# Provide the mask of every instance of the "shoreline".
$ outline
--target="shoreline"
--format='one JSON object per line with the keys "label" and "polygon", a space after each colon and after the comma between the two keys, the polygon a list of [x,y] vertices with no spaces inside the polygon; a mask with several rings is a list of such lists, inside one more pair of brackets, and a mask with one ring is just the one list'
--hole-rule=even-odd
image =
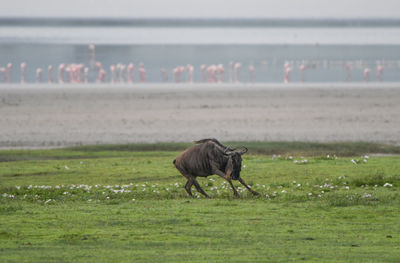
{"label": "shoreline", "polygon": [[356,142],[361,141],[400,145],[400,83],[310,83],[232,84],[154,84],[147,84],[81,84],[50,84],[0,85],[0,148],[22,149],[27,148],[54,148],[81,145],[174,142],[186,142],[201,138],[214,137],[224,141],[257,141]]}

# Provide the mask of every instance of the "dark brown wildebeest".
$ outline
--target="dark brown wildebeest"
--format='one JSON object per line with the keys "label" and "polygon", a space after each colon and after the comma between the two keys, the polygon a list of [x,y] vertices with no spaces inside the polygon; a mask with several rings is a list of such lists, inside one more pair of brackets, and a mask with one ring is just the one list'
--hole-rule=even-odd
{"label": "dark brown wildebeest", "polygon": [[204,139],[194,142],[197,144],[189,148],[180,154],[173,162],[176,167],[184,177],[188,180],[185,186],[187,193],[192,196],[191,188],[193,184],[200,193],[207,197],[209,197],[200,186],[195,177],[205,177],[216,174],[228,181],[231,186],[235,196],[239,197],[238,193],[232,184],[232,180],[237,180],[247,188],[253,195],[258,195],[258,193],[251,189],[243,180],[240,176],[242,161],[241,155],[246,153],[248,150],[245,146],[242,151],[238,152],[231,148],[223,145],[215,139]]}

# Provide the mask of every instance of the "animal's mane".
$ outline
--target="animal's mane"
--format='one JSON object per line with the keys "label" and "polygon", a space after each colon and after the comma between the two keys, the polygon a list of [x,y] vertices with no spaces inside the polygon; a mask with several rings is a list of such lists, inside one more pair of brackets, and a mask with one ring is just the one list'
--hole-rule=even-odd
{"label": "animal's mane", "polygon": [[225,149],[227,149],[231,151],[235,150],[234,149],[230,147],[222,145],[217,139],[213,138],[205,138],[207,139],[203,139],[196,141],[193,142],[196,144],[200,144],[208,142],[212,142],[221,147]]}

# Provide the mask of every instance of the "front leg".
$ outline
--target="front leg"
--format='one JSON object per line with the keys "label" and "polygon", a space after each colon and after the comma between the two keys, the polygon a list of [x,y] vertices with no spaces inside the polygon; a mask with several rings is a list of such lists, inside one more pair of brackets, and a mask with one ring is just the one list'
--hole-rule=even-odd
{"label": "front leg", "polygon": [[253,195],[260,195],[259,193],[251,189],[250,186],[247,185],[241,177],[238,178],[240,179],[238,179],[240,183],[246,187]]}
{"label": "front leg", "polygon": [[235,188],[232,183],[232,181],[230,177],[231,172],[228,171],[225,175],[222,171],[218,170],[220,169],[215,169],[214,168],[213,173],[216,174],[221,177],[227,180],[231,186],[232,190],[233,190],[235,197],[239,198],[240,196]]}

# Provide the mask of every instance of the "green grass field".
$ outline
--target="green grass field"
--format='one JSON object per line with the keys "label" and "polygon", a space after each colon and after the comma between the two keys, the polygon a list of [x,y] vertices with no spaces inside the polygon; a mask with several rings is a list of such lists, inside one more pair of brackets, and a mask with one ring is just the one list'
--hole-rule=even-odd
{"label": "green grass field", "polygon": [[[196,193],[196,198],[189,198],[183,187],[186,181],[173,166],[172,161],[189,143],[88,146],[48,150],[14,150],[0,151],[0,262],[232,262],[400,262],[400,147],[367,143],[264,143],[227,143],[230,145],[247,145],[250,150],[243,160],[242,178],[262,195],[254,197],[236,182],[241,198],[235,198],[228,184],[217,176],[199,178],[199,182],[212,199],[206,199]],[[377,157],[375,153],[384,153],[388,155]]]}

